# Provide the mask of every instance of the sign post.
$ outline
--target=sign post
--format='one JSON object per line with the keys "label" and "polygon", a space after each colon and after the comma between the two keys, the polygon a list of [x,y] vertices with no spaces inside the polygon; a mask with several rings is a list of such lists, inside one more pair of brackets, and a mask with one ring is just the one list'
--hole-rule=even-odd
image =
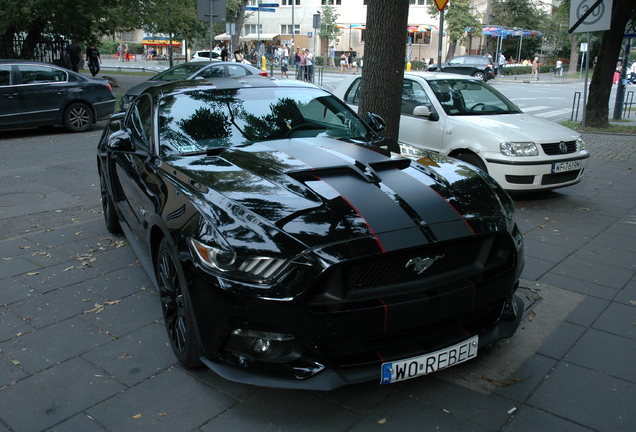
{"label": "sign post", "polygon": [[[570,9],[570,18],[569,23],[570,27],[568,33],[587,32],[587,37],[586,50],[590,45],[590,32],[597,31],[605,31],[610,29],[611,23],[612,0],[571,0]],[[590,52],[585,55],[585,80],[583,96],[583,107],[581,127],[585,130],[587,100],[589,69],[589,64]]]}
{"label": "sign post", "polygon": [[438,40],[438,47],[437,66],[437,70],[441,72],[441,64],[443,45],[443,35],[444,27],[443,29],[444,23],[444,10],[449,0],[434,0],[437,8],[440,12],[440,22]]}

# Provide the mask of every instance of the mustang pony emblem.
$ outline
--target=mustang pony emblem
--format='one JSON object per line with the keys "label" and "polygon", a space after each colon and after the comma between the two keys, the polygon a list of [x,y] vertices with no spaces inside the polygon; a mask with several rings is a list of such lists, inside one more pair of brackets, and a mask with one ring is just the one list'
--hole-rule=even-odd
{"label": "mustang pony emblem", "polygon": [[444,257],[444,255],[438,255],[432,258],[430,257],[425,258],[417,257],[411,259],[406,263],[405,267],[407,268],[413,265],[413,269],[417,274],[421,274],[428,269],[438,260]]}

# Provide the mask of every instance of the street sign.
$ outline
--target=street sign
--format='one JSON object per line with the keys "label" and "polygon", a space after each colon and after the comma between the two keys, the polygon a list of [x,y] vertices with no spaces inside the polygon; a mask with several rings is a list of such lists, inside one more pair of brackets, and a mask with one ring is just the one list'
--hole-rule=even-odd
{"label": "street sign", "polygon": [[277,3],[259,3],[259,7],[271,8],[275,8],[279,7],[279,4]]}
{"label": "street sign", "polygon": [[434,0],[437,7],[439,11],[442,11],[446,6],[449,0]]}
{"label": "street sign", "polygon": [[[212,0],[212,4],[213,22],[226,22],[226,14],[227,4],[226,0]],[[197,0],[197,20],[199,21],[210,22],[211,0]]]}
{"label": "street sign", "polygon": [[270,12],[275,12],[276,10],[275,8],[261,7],[244,6],[242,9],[247,11],[251,11]]}
{"label": "street sign", "polygon": [[629,20],[626,26],[624,37],[627,38],[636,38],[636,21],[632,20]]}
{"label": "street sign", "polygon": [[569,27],[569,33],[590,32],[609,30],[611,25],[612,0],[571,0],[570,8]]}

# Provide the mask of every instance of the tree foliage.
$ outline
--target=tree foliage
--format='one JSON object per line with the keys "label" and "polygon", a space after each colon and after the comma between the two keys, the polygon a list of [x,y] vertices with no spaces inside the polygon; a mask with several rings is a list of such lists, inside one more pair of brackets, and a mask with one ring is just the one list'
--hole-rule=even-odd
{"label": "tree foliage", "polygon": [[[529,30],[536,30],[545,32],[550,21],[550,16],[543,9],[539,8],[535,0],[493,0],[491,9],[493,18],[492,25]],[[519,45],[521,45],[521,59],[529,59],[535,56],[540,50],[542,42],[541,37],[529,37],[525,36],[521,41],[519,37],[506,38],[502,42],[502,51],[506,58],[512,58],[516,59],[519,55]],[[495,39],[488,42],[490,52],[496,52]]]}
{"label": "tree foliage", "polygon": [[[444,10],[444,31],[449,39],[449,46],[446,57],[444,61],[447,61],[453,58],[458,44],[465,44],[467,41],[467,29],[470,29],[477,34],[481,34],[482,25],[480,21],[477,17],[477,12],[473,5],[473,0],[455,0],[451,3],[448,3]],[[433,18],[437,18],[440,12],[434,2],[429,2],[428,11]]]}
{"label": "tree foliage", "polygon": [[330,45],[336,38],[339,33],[339,29],[337,25],[337,21],[340,15],[336,13],[336,9],[330,4],[325,4],[321,10],[321,25],[318,34],[322,41],[326,41],[326,50],[328,50]]}

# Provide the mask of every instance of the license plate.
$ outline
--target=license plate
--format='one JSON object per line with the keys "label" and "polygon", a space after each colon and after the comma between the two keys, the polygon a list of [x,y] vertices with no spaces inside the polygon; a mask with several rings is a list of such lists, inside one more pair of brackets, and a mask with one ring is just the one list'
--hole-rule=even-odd
{"label": "license plate", "polygon": [[381,375],[381,384],[389,384],[413,378],[431,373],[469,360],[477,356],[478,344],[478,335],[451,347],[421,356],[394,362],[387,362],[382,364]]}
{"label": "license plate", "polygon": [[551,172],[554,174],[555,173],[559,173],[569,171],[577,170],[581,169],[581,163],[580,159],[575,161],[562,162],[554,163],[552,164],[552,168]]}

